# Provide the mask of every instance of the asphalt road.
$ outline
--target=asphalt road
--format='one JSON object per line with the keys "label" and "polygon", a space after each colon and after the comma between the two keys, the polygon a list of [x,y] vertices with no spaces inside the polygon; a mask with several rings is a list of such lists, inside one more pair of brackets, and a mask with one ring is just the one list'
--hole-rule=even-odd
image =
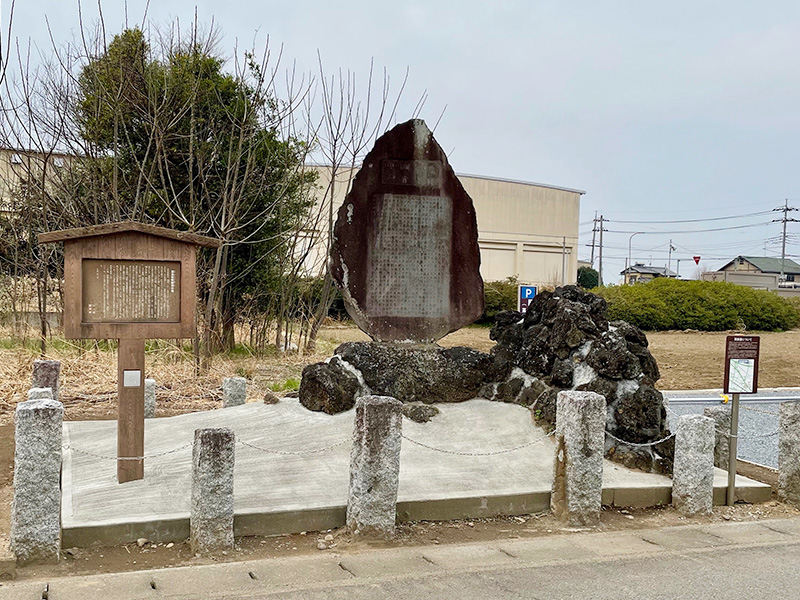
{"label": "asphalt road", "polygon": [[[774,468],[778,468],[778,412],[781,401],[787,401],[791,398],[800,401],[800,389],[795,388],[761,389],[755,396],[740,395],[738,456],[745,460]],[[685,414],[702,414],[705,406],[718,405],[721,401],[721,390],[705,390],[701,391],[682,390],[662,392],[669,401],[668,415],[671,429],[676,426],[678,417]],[[771,402],[771,398],[781,398]]]}
{"label": "asphalt road", "polygon": [[419,578],[376,582],[321,589],[307,589],[251,597],[315,600],[379,600],[383,599],[436,600],[509,600],[514,599],[537,600],[574,599],[589,600],[660,600],[664,599],[719,600],[752,600],[756,598],[796,598],[800,585],[800,560],[797,546],[779,546],[728,550],[724,553],[678,555],[612,562],[560,565],[425,576]]}
{"label": "asphalt road", "polygon": [[0,583],[0,600],[39,600],[46,589],[49,600],[150,600],[240,599],[377,600],[386,599],[433,600],[587,599],[607,600],[714,599],[734,600],[797,598],[800,583],[800,519],[773,519],[755,522],[724,522],[673,527],[614,531],[569,531],[551,536],[499,540],[465,544],[345,550],[340,553],[323,552],[313,555],[124,573],[40,579],[23,572],[22,580]]}

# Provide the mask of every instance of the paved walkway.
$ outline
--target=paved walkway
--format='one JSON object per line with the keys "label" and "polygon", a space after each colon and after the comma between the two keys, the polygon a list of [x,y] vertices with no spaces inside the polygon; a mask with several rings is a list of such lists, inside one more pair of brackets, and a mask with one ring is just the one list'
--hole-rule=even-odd
{"label": "paved walkway", "polygon": [[[66,449],[63,470],[62,526],[64,547],[85,546],[97,541],[107,544],[123,543],[143,537],[156,541],[179,541],[188,538],[191,479],[191,444],[196,427],[233,427],[237,438],[235,478],[236,535],[260,535],[329,529],[344,525],[349,476],[349,448],[352,435],[353,411],[332,416],[308,411],[295,400],[285,400],[272,406],[260,403],[146,421],[145,450],[145,479],[120,485],[115,474],[116,423],[111,421],[64,422]],[[528,408],[478,399],[461,403],[437,405],[441,413],[423,425],[404,419],[398,509],[400,520],[440,520],[538,512],[548,509],[553,469],[554,447],[551,437],[534,424]],[[603,504],[621,506],[651,506],[670,503],[671,481],[668,477],[634,471],[605,460]],[[740,498],[753,502],[769,499],[770,487],[739,476]],[[724,503],[725,474],[718,470],[715,481],[717,503]]]}
{"label": "paved walkway", "polygon": [[64,578],[47,581],[3,583],[0,587],[0,599],[41,599],[43,589],[48,586],[49,600],[136,599],[230,599],[249,598],[360,599],[403,598],[431,600],[472,599],[555,599],[560,598],[632,600],[670,598],[712,599],[794,598],[800,586],[800,571],[797,567],[800,548],[800,518],[741,523],[724,523],[617,532],[555,534],[551,536],[460,545],[440,545],[343,553],[325,552],[309,556],[126,573]]}

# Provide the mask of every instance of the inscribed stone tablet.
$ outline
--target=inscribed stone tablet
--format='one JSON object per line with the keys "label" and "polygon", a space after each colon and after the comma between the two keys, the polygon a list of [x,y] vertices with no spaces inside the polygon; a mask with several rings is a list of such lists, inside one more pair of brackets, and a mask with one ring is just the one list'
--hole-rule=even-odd
{"label": "inscribed stone tablet", "polygon": [[432,342],[478,318],[483,310],[483,283],[479,273],[480,261],[474,205],[449,165],[446,156],[423,121],[412,120],[395,127],[377,140],[374,148],[367,156],[338,214],[331,252],[331,272],[343,295],[348,313],[359,326],[374,339],[384,341]]}
{"label": "inscribed stone tablet", "polygon": [[367,264],[370,285],[367,290],[367,312],[376,316],[447,318],[450,304],[450,255],[451,237],[450,224],[452,217],[451,202],[449,198],[437,196],[415,196],[386,194],[381,198],[383,209],[378,220],[376,241],[369,249]]}
{"label": "inscribed stone tablet", "polygon": [[180,321],[180,261],[148,261],[83,259],[82,264],[82,284],[83,292],[82,323],[159,322],[176,323]]}

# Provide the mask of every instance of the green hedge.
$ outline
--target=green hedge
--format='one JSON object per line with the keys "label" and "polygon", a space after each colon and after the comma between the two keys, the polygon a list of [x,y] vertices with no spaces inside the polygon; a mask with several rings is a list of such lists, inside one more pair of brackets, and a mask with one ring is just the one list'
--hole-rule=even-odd
{"label": "green hedge", "polygon": [[511,310],[517,310],[518,304],[517,298],[518,288],[518,279],[513,276],[501,281],[484,282],[484,313],[479,322],[493,322],[496,315],[502,311]]}
{"label": "green hedge", "polygon": [[778,331],[790,329],[800,325],[800,311],[797,304],[764,290],[757,290],[725,282],[687,281],[659,278],[647,283],[624,286],[611,286],[591,290],[604,298],[609,302],[608,317],[612,320],[625,320],[644,330],[692,329],[706,331],[720,331],[745,328],[749,330],[768,331]]}

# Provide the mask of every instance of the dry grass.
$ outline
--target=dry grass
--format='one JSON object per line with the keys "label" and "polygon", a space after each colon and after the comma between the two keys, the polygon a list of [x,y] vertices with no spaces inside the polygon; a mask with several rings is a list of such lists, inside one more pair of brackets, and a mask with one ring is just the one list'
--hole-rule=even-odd
{"label": "dry grass", "polygon": [[[159,415],[170,415],[219,408],[221,404],[221,382],[224,377],[243,376],[248,377],[248,400],[261,399],[271,387],[292,389],[298,385],[303,367],[307,364],[326,360],[340,342],[368,339],[360,331],[350,326],[333,326],[322,328],[315,354],[306,355],[288,353],[284,355],[257,356],[245,354],[215,356],[209,372],[197,376],[191,353],[173,343],[163,341],[150,345],[146,353],[146,376],[157,381],[157,395]],[[114,418],[116,411],[117,355],[115,350],[98,348],[87,350],[57,337],[49,344],[47,358],[62,361],[60,398],[65,407],[65,417],[69,420],[83,419]],[[24,400],[31,383],[33,361],[41,357],[33,348],[14,345],[0,349],[0,424],[10,422],[17,402]],[[6,337],[5,346],[11,345]]]}

